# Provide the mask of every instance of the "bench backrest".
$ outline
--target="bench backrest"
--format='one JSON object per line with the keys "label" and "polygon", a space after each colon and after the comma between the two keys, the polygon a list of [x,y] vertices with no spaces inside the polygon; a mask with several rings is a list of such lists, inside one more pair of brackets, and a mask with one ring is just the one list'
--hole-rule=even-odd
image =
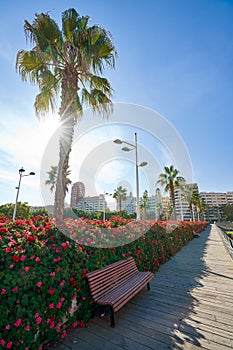
{"label": "bench backrest", "polygon": [[96,270],[89,273],[87,273],[87,277],[91,291],[92,296],[94,301],[101,296],[107,292],[112,290],[116,285],[120,283],[124,280],[138,272],[134,259],[131,256],[130,258],[116,262],[105,267],[101,269]]}

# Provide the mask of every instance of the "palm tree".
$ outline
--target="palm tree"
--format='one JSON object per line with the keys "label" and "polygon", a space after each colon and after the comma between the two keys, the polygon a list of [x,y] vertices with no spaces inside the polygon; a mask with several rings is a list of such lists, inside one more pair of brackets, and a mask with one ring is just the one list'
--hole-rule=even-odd
{"label": "palm tree", "polygon": [[[201,220],[204,220],[204,214],[206,210],[206,204],[204,198],[200,195],[198,194],[197,200],[196,203],[197,212],[200,213]],[[200,219],[199,216],[198,219]]]}
{"label": "palm tree", "polygon": [[147,215],[147,210],[149,207],[148,191],[146,190],[145,190],[141,198],[140,199],[140,209],[142,210],[143,214],[143,218],[146,219]]}
{"label": "palm tree", "polygon": [[173,167],[173,165],[169,166],[171,167],[164,167],[164,173],[159,174],[159,179],[156,183],[164,186],[165,191],[170,193],[169,194],[173,209],[173,214],[175,221],[177,218],[176,214],[175,195],[175,189],[177,188],[181,188],[185,182],[184,178],[180,176],[178,176],[179,172],[178,170]]}
{"label": "palm tree", "polygon": [[118,186],[120,187],[116,187],[118,188],[114,190],[113,198],[115,198],[117,202],[117,206],[119,209],[119,211],[122,211],[122,202],[124,202],[126,200],[127,196],[127,189],[122,187],[123,186]]}
{"label": "palm tree", "polygon": [[36,14],[32,24],[25,20],[24,26],[26,38],[34,45],[30,51],[20,50],[17,55],[16,62],[16,70],[21,76],[23,81],[28,81],[33,84],[37,84],[39,88],[39,93],[36,97],[34,107],[38,117],[44,116],[49,110],[55,111],[55,102],[60,95],[60,102],[59,115],[62,126],[59,143],[59,156],[58,171],[55,195],[54,215],[57,219],[63,217],[66,182],[65,178],[69,164],[69,158],[71,150],[75,124],[82,115],[84,106],[90,106],[95,113],[97,111],[109,115],[112,106],[111,102],[112,90],[109,81],[102,76],[105,66],[115,67],[116,50],[112,42],[110,34],[103,28],[96,25],[88,26],[89,16],[81,16],[72,8],[62,12],[62,28],[46,13]]}
{"label": "palm tree", "polygon": [[188,204],[190,212],[190,215],[191,221],[194,221],[194,211],[193,211],[195,204],[196,206],[197,199],[197,195],[198,195],[195,191],[195,185],[193,184],[185,184],[184,189],[183,187],[182,195],[184,199]]}
{"label": "palm tree", "polygon": [[[57,166],[51,166],[51,170],[46,173],[50,176],[49,177],[45,182],[46,185],[50,185],[50,190],[52,193],[56,185],[57,181],[58,171]],[[69,170],[67,170],[65,179],[66,183],[65,191],[68,192],[68,186],[71,185],[72,181],[67,177],[70,175],[71,171]]]}

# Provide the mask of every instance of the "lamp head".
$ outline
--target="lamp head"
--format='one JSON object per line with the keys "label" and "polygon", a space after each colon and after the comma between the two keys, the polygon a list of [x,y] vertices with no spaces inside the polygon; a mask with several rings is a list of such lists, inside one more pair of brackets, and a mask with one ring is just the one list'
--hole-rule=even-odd
{"label": "lamp head", "polygon": [[29,175],[35,175],[35,172],[30,172]]}
{"label": "lamp head", "polygon": [[138,166],[142,167],[146,166],[148,163],[144,161],[145,162],[140,163],[140,165]]}
{"label": "lamp head", "polygon": [[19,169],[19,173],[21,174],[26,171],[23,169],[23,167]]}
{"label": "lamp head", "polygon": [[123,142],[119,139],[115,139],[113,142],[117,144],[122,144]]}
{"label": "lamp head", "polygon": [[129,152],[131,150],[127,147],[123,147],[122,150],[126,152]]}

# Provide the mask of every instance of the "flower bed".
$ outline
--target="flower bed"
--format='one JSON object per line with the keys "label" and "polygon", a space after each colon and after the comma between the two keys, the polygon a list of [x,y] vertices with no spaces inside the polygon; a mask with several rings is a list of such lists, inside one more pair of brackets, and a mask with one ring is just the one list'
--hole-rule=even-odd
{"label": "flower bed", "polygon": [[[193,238],[192,232],[202,231],[207,223],[182,223],[178,225],[174,222],[140,222],[135,231],[134,222],[115,218],[107,222],[93,222],[78,220],[66,220],[64,227],[68,230],[65,235],[57,229],[49,218],[36,216],[31,220],[17,220],[13,222],[8,219],[0,218],[0,278],[1,282],[0,297],[0,330],[0,344],[2,348],[23,349],[42,349],[42,344],[46,342],[53,342],[65,337],[67,333],[67,328],[84,326],[91,316],[93,305],[86,278],[86,273],[128,256],[133,256],[140,270],[156,271],[160,265],[172,256]],[[124,244],[105,247],[96,247],[93,243],[100,239],[104,245],[112,241],[121,242],[125,234]],[[105,238],[99,227],[104,227],[107,233]],[[147,227],[146,234],[141,232]]]}

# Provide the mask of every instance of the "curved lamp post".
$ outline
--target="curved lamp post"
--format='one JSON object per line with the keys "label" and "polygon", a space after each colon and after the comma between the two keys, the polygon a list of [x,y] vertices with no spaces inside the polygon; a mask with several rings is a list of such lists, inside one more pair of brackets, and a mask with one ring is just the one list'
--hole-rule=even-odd
{"label": "curved lamp post", "polygon": [[17,191],[15,204],[14,209],[12,220],[15,220],[17,205],[19,193],[21,182],[22,177],[33,175],[35,175],[35,173],[33,172],[31,172],[28,174],[23,175],[23,174],[25,171],[22,166],[22,168],[19,169],[19,182],[17,188],[16,186]]}
{"label": "curved lamp post", "polygon": [[139,220],[140,220],[140,214],[139,195],[139,175],[138,168],[146,166],[148,163],[144,161],[139,164],[138,163],[138,158],[137,139],[137,133],[135,133],[134,136],[134,144],[128,142],[123,140],[117,139],[113,141],[114,143],[119,144],[123,144],[123,143],[128,145],[133,148],[125,147],[123,147],[122,150],[126,152],[128,152],[132,150],[135,150],[135,157],[136,175],[136,219]]}

